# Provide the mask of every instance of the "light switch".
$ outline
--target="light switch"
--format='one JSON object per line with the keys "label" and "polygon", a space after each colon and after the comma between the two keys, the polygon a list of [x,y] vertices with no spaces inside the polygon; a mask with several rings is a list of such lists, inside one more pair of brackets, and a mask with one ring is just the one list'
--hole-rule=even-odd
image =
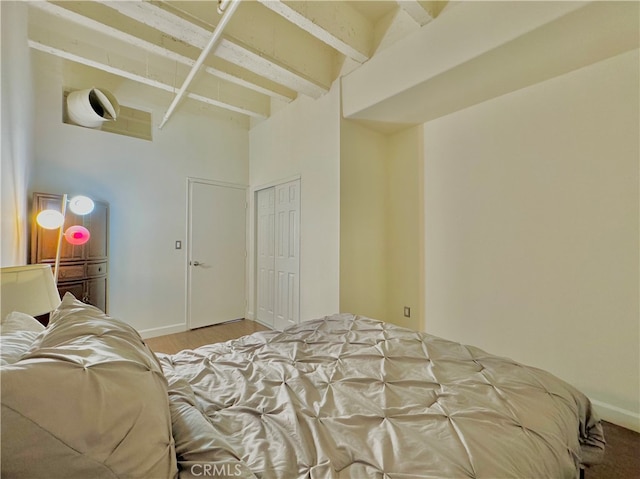
{"label": "light switch", "polygon": [[182,247],[182,242],[180,240],[176,240],[175,243],[175,249],[181,249]]}

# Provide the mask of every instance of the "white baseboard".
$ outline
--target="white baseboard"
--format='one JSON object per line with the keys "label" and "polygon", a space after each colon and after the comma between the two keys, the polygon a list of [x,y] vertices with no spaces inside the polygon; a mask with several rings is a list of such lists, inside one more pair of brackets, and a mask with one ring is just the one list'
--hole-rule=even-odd
{"label": "white baseboard", "polygon": [[180,323],[156,328],[152,328],[138,331],[142,338],[145,339],[177,333],[186,331],[187,327],[186,323]]}
{"label": "white baseboard", "polygon": [[601,419],[640,433],[640,414],[635,412],[614,406],[597,400],[591,399],[591,401],[594,406],[596,411]]}

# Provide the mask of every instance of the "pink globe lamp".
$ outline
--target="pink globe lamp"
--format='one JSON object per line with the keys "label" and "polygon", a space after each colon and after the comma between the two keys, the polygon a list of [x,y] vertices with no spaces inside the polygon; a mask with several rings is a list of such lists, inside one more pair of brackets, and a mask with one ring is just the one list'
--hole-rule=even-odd
{"label": "pink globe lamp", "polygon": [[90,233],[88,229],[82,226],[75,225],[70,227],[65,231],[64,236],[67,242],[73,245],[81,245],[87,242],[90,238]]}

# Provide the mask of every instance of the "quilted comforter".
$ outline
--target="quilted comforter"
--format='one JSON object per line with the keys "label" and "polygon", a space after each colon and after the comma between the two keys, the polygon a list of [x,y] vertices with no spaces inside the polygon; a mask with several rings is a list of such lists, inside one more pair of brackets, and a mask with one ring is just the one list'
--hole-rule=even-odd
{"label": "quilted comforter", "polygon": [[585,395],[549,373],[471,347],[366,318],[343,314],[304,323],[283,332],[272,331],[254,334],[241,339],[159,357],[168,381],[173,432],[181,477],[318,478],[577,478],[580,467],[599,462],[604,450],[603,430]]}

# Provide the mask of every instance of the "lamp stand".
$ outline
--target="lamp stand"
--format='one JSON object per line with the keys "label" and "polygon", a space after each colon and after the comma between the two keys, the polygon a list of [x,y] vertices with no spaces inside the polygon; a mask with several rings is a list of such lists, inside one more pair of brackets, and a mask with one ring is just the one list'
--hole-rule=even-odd
{"label": "lamp stand", "polygon": [[63,194],[61,211],[63,218],[63,222],[59,229],[59,233],[57,242],[55,263],[54,280],[54,284],[57,286],[59,271],[60,260],[62,239],[64,235],[64,221],[66,217],[67,193]]}

